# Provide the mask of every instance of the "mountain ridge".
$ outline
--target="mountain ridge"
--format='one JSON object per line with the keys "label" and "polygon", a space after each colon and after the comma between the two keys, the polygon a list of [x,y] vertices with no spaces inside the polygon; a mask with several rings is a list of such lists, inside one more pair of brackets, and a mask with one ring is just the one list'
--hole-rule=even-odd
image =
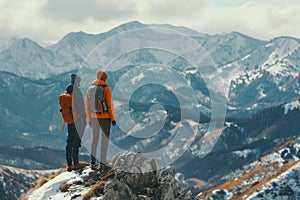
{"label": "mountain ridge", "polygon": [[[263,164],[261,157],[275,151],[272,162],[278,158],[282,164],[298,157],[291,145],[282,151],[281,147],[290,140],[296,141],[300,126],[296,119],[299,119],[300,78],[299,74],[300,64],[300,39],[283,36],[264,41],[249,37],[237,32],[225,33],[227,34],[191,36],[191,39],[208,52],[214,62],[202,58],[200,65],[209,66],[213,63],[216,72],[204,77],[197,66],[193,66],[181,56],[143,49],[122,55],[115,70],[106,69],[109,76],[108,83],[114,92],[115,108],[118,119],[118,124],[125,123],[124,130],[118,127],[112,130],[112,143],[122,148],[140,152],[151,152],[166,147],[163,156],[176,157],[179,149],[172,149],[172,141],[176,135],[175,131],[184,128],[194,128],[196,124],[201,123],[197,129],[193,143],[186,148],[182,156],[171,165],[184,176],[180,183],[198,193],[215,186],[232,175],[241,175],[251,168],[253,162]],[[137,21],[119,26],[104,33],[90,34],[79,32],[69,33],[54,45],[46,48],[29,39],[22,39],[14,43],[11,47],[0,52],[0,93],[4,98],[0,99],[1,136],[0,145],[11,145],[12,149],[4,149],[12,158],[0,154],[0,158],[8,163],[39,167],[44,166],[40,160],[34,160],[35,155],[24,155],[24,162],[14,156],[23,149],[29,152],[37,146],[44,146],[62,150],[65,145],[66,134],[60,133],[60,116],[57,98],[70,82],[70,73],[76,73],[82,78],[81,89],[83,94],[95,78],[96,69],[83,65],[86,55],[102,41],[126,30],[145,30],[148,26]],[[226,95],[226,114],[223,127],[212,133],[208,132],[213,109],[211,93],[214,88],[208,88],[205,81],[217,80],[215,75],[221,76],[225,83]],[[176,97],[179,92],[189,102],[193,102],[186,89],[192,89],[197,98],[196,102],[182,106]],[[141,135],[158,125],[162,128],[156,134],[148,138],[135,138]],[[113,58],[122,50],[117,41],[112,51],[108,51],[107,59]],[[169,34],[157,39],[161,42],[174,42],[174,34]],[[133,36],[137,38],[144,34],[153,37],[152,33],[157,33],[153,28],[150,32],[144,31],[136,35],[130,35],[126,40]],[[177,74],[186,81],[187,85],[170,75],[171,71]],[[129,110],[125,106],[129,89],[134,89],[128,102]],[[194,33],[192,30],[170,25],[177,31],[181,30]],[[198,121],[189,118],[193,114],[200,114],[202,118]],[[153,83],[154,78],[162,76],[162,84]],[[205,144],[214,146],[209,153],[205,151]],[[39,149],[41,154],[52,152],[48,149]],[[151,83],[136,88],[136,83]],[[186,137],[177,142],[184,145]],[[186,120],[181,118],[183,113],[188,115]],[[86,136],[89,140],[90,131],[88,127]],[[63,157],[59,161],[56,165],[63,163]],[[128,125],[131,118],[134,126]],[[195,180],[198,184],[198,188],[194,188]],[[195,113],[188,113],[192,107]],[[147,64],[152,65],[147,68],[142,68]],[[95,60],[98,69],[99,60]],[[125,80],[120,86],[119,80]],[[158,25],[163,28],[169,25]],[[218,81],[216,87],[221,86]]]}

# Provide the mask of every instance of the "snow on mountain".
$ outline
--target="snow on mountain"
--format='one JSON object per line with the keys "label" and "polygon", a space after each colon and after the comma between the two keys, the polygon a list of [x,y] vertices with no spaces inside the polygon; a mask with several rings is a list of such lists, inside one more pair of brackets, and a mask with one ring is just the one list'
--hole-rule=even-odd
{"label": "snow on mountain", "polygon": [[[280,37],[272,40],[266,45],[259,48],[244,58],[240,59],[221,68],[221,73],[230,86],[228,91],[229,105],[236,107],[240,107],[254,109],[261,109],[262,106],[267,106],[279,104],[283,102],[287,102],[299,97],[300,92],[299,91],[299,57],[298,59],[300,43],[298,39],[286,37]],[[230,73],[226,73],[232,70],[236,73],[234,78]],[[259,107],[255,106],[259,103]]]}
{"label": "snow on mountain", "polygon": [[17,199],[24,195],[41,176],[48,177],[51,175],[59,172],[59,170],[27,170],[6,166],[1,165],[0,168],[0,199]]}
{"label": "snow on mountain", "polygon": [[287,168],[282,167],[282,170],[277,172],[275,176],[271,178],[253,192],[246,200],[267,199],[300,199],[300,189],[299,191],[300,185],[299,181],[300,175],[300,164],[299,160],[300,152],[300,138],[297,139],[295,139],[295,143],[280,151],[281,156],[280,159],[274,157],[272,161],[269,160],[268,163],[276,163],[274,162],[284,163],[289,162],[290,166],[287,166],[289,164],[281,164],[282,166],[286,165]]}
{"label": "snow on mountain", "polygon": [[247,200],[272,199],[278,200],[285,199],[299,199],[300,197],[300,186],[299,181],[300,167],[300,163],[298,162],[297,164],[286,171],[276,178],[273,179],[269,182],[264,185],[248,197]]}
{"label": "snow on mountain", "polygon": [[9,43],[5,46],[3,41],[3,50],[0,54],[0,70],[6,71],[32,79],[45,79],[58,74],[80,68],[89,53],[101,42],[107,38],[126,30],[143,27],[145,26],[138,22],[131,22],[115,28],[110,31],[96,35],[88,34],[81,32],[69,33],[57,43],[46,47],[42,47],[33,41],[27,38],[21,40],[13,43],[9,47]]}
{"label": "snow on mountain", "polygon": [[[227,118],[224,128],[218,132],[211,134],[211,138],[207,137],[208,139],[204,146],[201,142],[205,136],[202,136],[206,133],[205,129],[208,125],[203,120],[198,134],[188,150],[184,155],[172,164],[179,172],[185,176],[185,184],[190,188],[194,187],[194,191],[206,193],[213,192],[209,189],[216,190],[213,198],[209,199],[218,199],[217,196],[222,195],[229,195],[228,197],[219,199],[229,199],[230,195],[225,190],[223,183],[229,184],[235,192],[230,193],[238,194],[242,190],[247,190],[252,188],[252,184],[256,185],[254,180],[259,180],[258,182],[268,181],[268,176],[283,171],[291,165],[299,160],[300,156],[299,141],[299,134],[300,126],[297,120],[300,116],[299,108],[295,107],[285,112],[285,108],[292,104],[297,104],[292,102],[261,110],[249,117],[241,118],[237,117]],[[219,136],[218,141],[207,155],[203,156],[203,147],[213,140],[213,136]],[[245,178],[248,178],[244,185],[239,185],[243,183]],[[240,199],[237,195],[235,199]],[[255,175],[256,178],[250,179]],[[218,188],[222,190],[217,192]],[[213,186],[220,186],[215,188]]]}
{"label": "snow on mountain", "polygon": [[[53,66],[56,66],[55,57],[51,51],[44,48],[40,46],[32,40],[25,38],[15,43],[7,49],[0,53],[0,70],[9,72],[20,75],[24,77],[45,78],[50,77],[48,76],[54,74],[53,70]],[[56,72],[62,72],[62,70],[57,69]]]}
{"label": "snow on mountain", "polygon": [[218,69],[219,68],[243,57],[255,50],[266,43],[266,42],[247,36],[237,32],[228,33],[219,35],[213,35],[204,39],[205,38],[199,40],[200,44],[207,50],[213,61],[216,65]]}
{"label": "snow on mountain", "polygon": [[[81,196],[81,194],[76,194],[78,193],[72,194],[65,194],[60,192],[60,186],[64,183],[68,182],[69,180],[69,183],[77,181],[83,181],[81,177],[76,174],[75,171],[71,171],[73,172],[65,172],[59,175],[53,179],[44,184],[41,188],[35,191],[30,195],[28,199],[30,200],[47,199],[75,199],[71,197],[74,195],[78,195]],[[86,170],[82,172],[83,176],[90,171]],[[88,189],[83,189],[83,193],[87,193]],[[77,190],[81,189],[77,187]]]}
{"label": "snow on mountain", "polygon": [[4,51],[5,50],[11,46],[15,43],[19,41],[21,39],[17,37],[0,37],[0,52]]}
{"label": "snow on mountain", "polygon": [[[288,37],[279,37],[265,42],[236,32],[214,35],[202,34],[192,29],[165,24],[144,24],[134,21],[116,27],[104,33],[94,34],[89,34],[82,32],[73,32],[68,34],[55,44],[45,47],[39,45],[29,39],[23,39],[13,43],[8,48],[7,44],[1,53],[0,50],[0,70],[6,71],[32,79],[40,79],[49,78],[56,74],[78,69],[89,68],[94,70],[103,67],[102,65],[109,65],[107,70],[116,71],[126,66],[138,66],[156,64],[169,66],[179,73],[186,73],[193,68],[201,72],[201,76],[193,77],[193,87],[201,88],[198,99],[207,99],[213,91],[207,92],[206,82],[199,79],[213,80],[217,76],[222,77],[226,96],[227,94],[229,109],[257,110],[297,98],[300,94],[299,85],[300,81],[298,77],[299,71],[299,39]],[[185,47],[184,43],[192,42],[201,49],[201,55],[197,56],[199,66],[192,66],[187,59],[194,53],[191,49]],[[123,52],[124,48],[133,50],[128,52]],[[180,34],[186,34],[186,38],[181,38]],[[156,49],[147,48],[152,44]],[[161,49],[156,48],[157,44],[161,46]],[[205,107],[210,107],[205,103]]]}
{"label": "snow on mountain", "polygon": [[148,24],[149,27],[153,27],[165,29],[171,29],[187,35],[189,36],[198,37],[207,37],[210,35],[206,34],[200,33],[198,31],[182,26],[176,26],[169,24]]}
{"label": "snow on mountain", "polygon": [[[168,42],[174,43],[178,38],[171,35],[176,33],[171,31],[166,34],[170,35],[165,37],[160,30],[162,28],[186,33],[196,41],[210,54],[214,62],[219,66],[229,62],[242,56],[257,47],[262,41],[256,40],[235,32],[223,35],[218,35],[212,36],[205,34],[201,34],[195,31],[185,27],[178,27],[170,25],[146,25],[135,21],[123,24],[107,32],[95,35],[78,32],[70,33],[65,36],[57,43],[44,48],[35,43],[31,45],[27,38],[26,41],[29,46],[23,45],[14,47],[2,55],[2,61],[0,63],[8,63],[2,66],[2,70],[13,67],[10,71],[23,76],[36,79],[48,77],[54,73],[60,73],[79,68],[80,66],[85,64],[85,60],[89,53],[99,44],[109,38],[118,34],[121,35],[124,31],[133,30],[140,30],[133,33],[138,37],[142,39],[146,34],[148,39],[155,36],[154,40],[159,40],[162,44]],[[117,43],[113,51],[116,53],[112,53],[112,50],[106,50],[110,53],[109,57],[112,58],[118,54],[118,45]],[[165,58],[165,52],[154,53],[158,60]],[[42,72],[41,66],[44,66],[50,70],[43,70],[43,74],[32,74],[39,68]],[[32,54],[26,54],[27,48],[31,48]],[[140,55],[136,55],[142,61],[145,57]],[[36,56],[44,59],[35,59],[35,53],[40,55]],[[18,68],[28,68],[28,71],[22,70]],[[130,60],[131,64],[136,64],[134,60]],[[22,59],[16,60],[16,57],[21,57]],[[28,57],[24,58],[23,54]],[[119,63],[125,65],[127,63]],[[40,68],[35,67],[40,65]],[[32,50],[35,48],[39,50]],[[149,63],[149,61],[143,61]],[[31,75],[29,69],[31,69]],[[25,61],[30,60],[31,62]]]}
{"label": "snow on mountain", "polygon": [[49,49],[54,53],[55,57],[59,62],[60,67],[63,67],[67,69],[65,70],[70,70],[78,68],[84,60],[92,50],[101,40],[95,35],[87,34],[83,32],[74,32],[68,34],[62,38],[59,42],[53,45],[49,46]]}
{"label": "snow on mountain", "polygon": [[286,114],[290,111],[295,110],[293,109],[298,109],[299,111],[300,107],[300,103],[298,99],[297,101],[295,101],[288,103],[284,105],[284,113]]}
{"label": "snow on mountain", "polygon": [[[236,170],[221,179],[227,180],[226,181],[215,187],[202,192],[198,195],[198,199],[212,200],[213,199],[245,199],[249,200],[256,199],[298,199],[300,195],[299,186],[299,166],[300,151],[299,146],[300,138],[299,138],[286,145],[281,149],[263,156],[256,161],[246,165],[241,168]],[[248,150],[246,154],[239,152],[232,152],[237,156],[244,156],[250,152]]]}
{"label": "snow on mountain", "polygon": [[[218,35],[199,34],[183,27],[175,27],[171,25],[157,25],[157,27],[172,29],[187,34],[209,54],[211,60],[200,56],[204,68],[213,64],[217,69],[214,73],[223,77],[228,95],[228,120],[224,127],[208,135],[206,140],[202,139],[209,126],[211,107],[210,95],[213,89],[206,86],[205,79],[214,80],[214,75],[203,77],[197,68],[202,66],[193,66],[183,57],[166,52],[146,48],[127,52],[113,62],[112,67],[108,69],[109,84],[114,91],[115,106],[118,117],[118,124],[122,129],[117,128],[113,130],[112,142],[122,148],[143,152],[152,152],[171,144],[177,130],[183,130],[187,127],[192,127],[198,120],[181,119],[181,108],[201,113],[201,126],[197,127],[195,140],[190,147],[185,145],[189,138],[182,138],[174,148],[166,148],[162,156],[175,157],[184,153],[179,162],[173,164],[189,177],[197,178],[208,187],[225,178],[230,179],[226,175],[233,170],[237,178],[255,167],[250,165],[240,170],[244,166],[277,147],[289,137],[298,133],[299,127],[295,119],[299,118],[299,104],[295,99],[299,98],[300,91],[299,62],[299,39],[287,37],[275,38],[269,41],[261,41],[236,32]],[[10,144],[18,139],[27,145],[37,141],[41,144],[46,144],[50,139],[57,148],[63,148],[64,136],[58,137],[59,127],[59,115],[57,101],[57,96],[62,93],[69,82],[69,75],[74,72],[79,74],[82,78],[81,88],[84,93],[95,77],[95,70],[103,60],[110,60],[120,53],[122,45],[132,45],[131,39],[149,38],[167,45],[175,50],[180,46],[175,46],[173,34],[158,34],[157,29],[142,29],[152,26],[133,22],[116,27],[108,32],[94,35],[81,32],[71,33],[62,38],[58,43],[44,48],[29,39],[22,39],[5,46],[0,53],[0,70],[9,72],[0,72],[0,93],[7,97],[0,100],[1,142]],[[284,163],[297,158],[289,148],[266,157],[258,163],[264,166],[261,174],[282,167]],[[115,41],[112,48],[99,53],[95,52],[91,60],[84,60],[98,44],[118,34],[139,28],[138,34],[124,36],[124,41]],[[70,177],[83,178],[79,174],[71,172],[64,175],[50,186],[51,191],[56,191],[62,180],[67,181]],[[209,155],[204,158],[203,144],[213,144],[217,137],[219,139]],[[187,88],[194,90],[197,101],[193,102],[193,98]],[[214,195],[221,195],[225,192],[215,191]],[[181,105],[178,99],[183,98],[185,103]],[[267,165],[279,161],[280,165]],[[233,196],[225,191],[228,198]],[[105,51],[104,57],[98,57]],[[157,128],[159,132],[150,132]],[[280,105],[284,102],[292,102],[287,104]],[[142,138],[135,138],[131,136],[139,136]],[[126,107],[127,99],[130,104]],[[147,138],[148,134],[154,137]]]}
{"label": "snow on mountain", "polygon": [[[299,40],[297,39],[285,37],[279,37],[281,38],[276,38],[263,45],[260,46],[252,52],[240,58],[236,61],[230,63],[226,65],[221,68],[221,72],[225,80],[227,79],[233,81],[234,81],[231,86],[232,88],[236,88],[240,82],[250,83],[261,76],[263,72],[270,72],[274,76],[278,76],[279,74],[286,75],[290,74],[294,76],[297,75],[299,69],[297,69],[298,63],[296,62],[295,55],[299,49]],[[239,73],[230,73],[231,70],[239,70]],[[280,75],[277,79],[282,81]]]}

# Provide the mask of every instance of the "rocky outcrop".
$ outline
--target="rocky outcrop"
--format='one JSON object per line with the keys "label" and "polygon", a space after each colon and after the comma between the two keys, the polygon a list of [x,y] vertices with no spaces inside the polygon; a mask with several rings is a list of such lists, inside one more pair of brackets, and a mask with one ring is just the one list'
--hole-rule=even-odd
{"label": "rocky outcrop", "polygon": [[115,156],[111,161],[112,167],[94,166],[92,168],[89,166],[82,166],[81,168],[68,172],[62,173],[53,179],[49,181],[28,196],[28,200],[51,199],[78,199],[87,200],[91,199],[112,200],[191,200],[195,199],[191,191],[180,188],[175,177],[175,170],[171,168],[161,169],[158,163],[155,159],[147,159],[142,153],[124,152]]}
{"label": "rocky outcrop", "polygon": [[126,199],[131,200],[150,200],[154,199],[165,200],[186,200],[195,199],[190,191],[180,188],[175,178],[175,170],[171,168],[166,169],[162,171],[157,161],[153,159],[149,160],[140,153],[126,152],[115,156],[112,160],[113,168],[114,172],[114,176],[108,179],[104,189],[103,199],[112,200]]}

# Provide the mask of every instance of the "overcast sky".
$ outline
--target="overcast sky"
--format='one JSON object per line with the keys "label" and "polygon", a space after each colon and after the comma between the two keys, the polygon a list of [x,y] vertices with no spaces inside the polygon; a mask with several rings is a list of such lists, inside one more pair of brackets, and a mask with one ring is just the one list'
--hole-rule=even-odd
{"label": "overcast sky", "polygon": [[267,40],[279,36],[286,35],[300,38],[300,0],[13,0],[0,0],[0,37],[16,36],[23,37],[28,37],[39,42],[56,42],[69,32],[82,31],[89,33],[95,34],[107,31],[123,23],[136,20],[148,24],[157,23],[170,24],[189,27],[203,33],[216,34],[234,31],[237,31],[259,39],[263,39]]}

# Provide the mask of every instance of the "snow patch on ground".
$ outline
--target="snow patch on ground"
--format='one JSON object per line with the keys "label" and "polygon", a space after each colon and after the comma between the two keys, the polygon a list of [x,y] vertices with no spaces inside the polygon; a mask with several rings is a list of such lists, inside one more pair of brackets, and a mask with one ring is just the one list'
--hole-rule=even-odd
{"label": "snow patch on ground", "polygon": [[254,152],[250,149],[245,149],[247,150],[238,151],[234,151],[233,154],[239,157],[243,158],[247,158],[249,154],[250,156],[250,154]]}
{"label": "snow patch on ground", "polygon": [[286,114],[290,111],[294,110],[295,109],[300,109],[300,104],[299,100],[295,100],[297,101],[294,101],[290,103],[288,103],[284,105],[284,114]]}
{"label": "snow patch on ground", "polygon": [[76,188],[76,193],[65,193],[60,191],[60,186],[64,183],[71,183],[77,181],[83,181],[82,177],[87,176],[89,173],[90,168],[88,168],[83,171],[81,175],[77,174],[75,171],[62,173],[53,179],[50,180],[41,187],[33,192],[29,197],[28,200],[50,199],[53,200],[63,200],[61,199],[68,200],[74,199],[77,200],[81,200],[83,194],[84,194],[91,188],[85,188],[83,185],[82,188]]}
{"label": "snow patch on ground", "polygon": [[299,199],[300,197],[300,184],[299,180],[300,176],[300,163],[299,163],[294,166],[276,178],[266,184],[261,188],[248,197],[247,200],[268,199],[281,199]]}

